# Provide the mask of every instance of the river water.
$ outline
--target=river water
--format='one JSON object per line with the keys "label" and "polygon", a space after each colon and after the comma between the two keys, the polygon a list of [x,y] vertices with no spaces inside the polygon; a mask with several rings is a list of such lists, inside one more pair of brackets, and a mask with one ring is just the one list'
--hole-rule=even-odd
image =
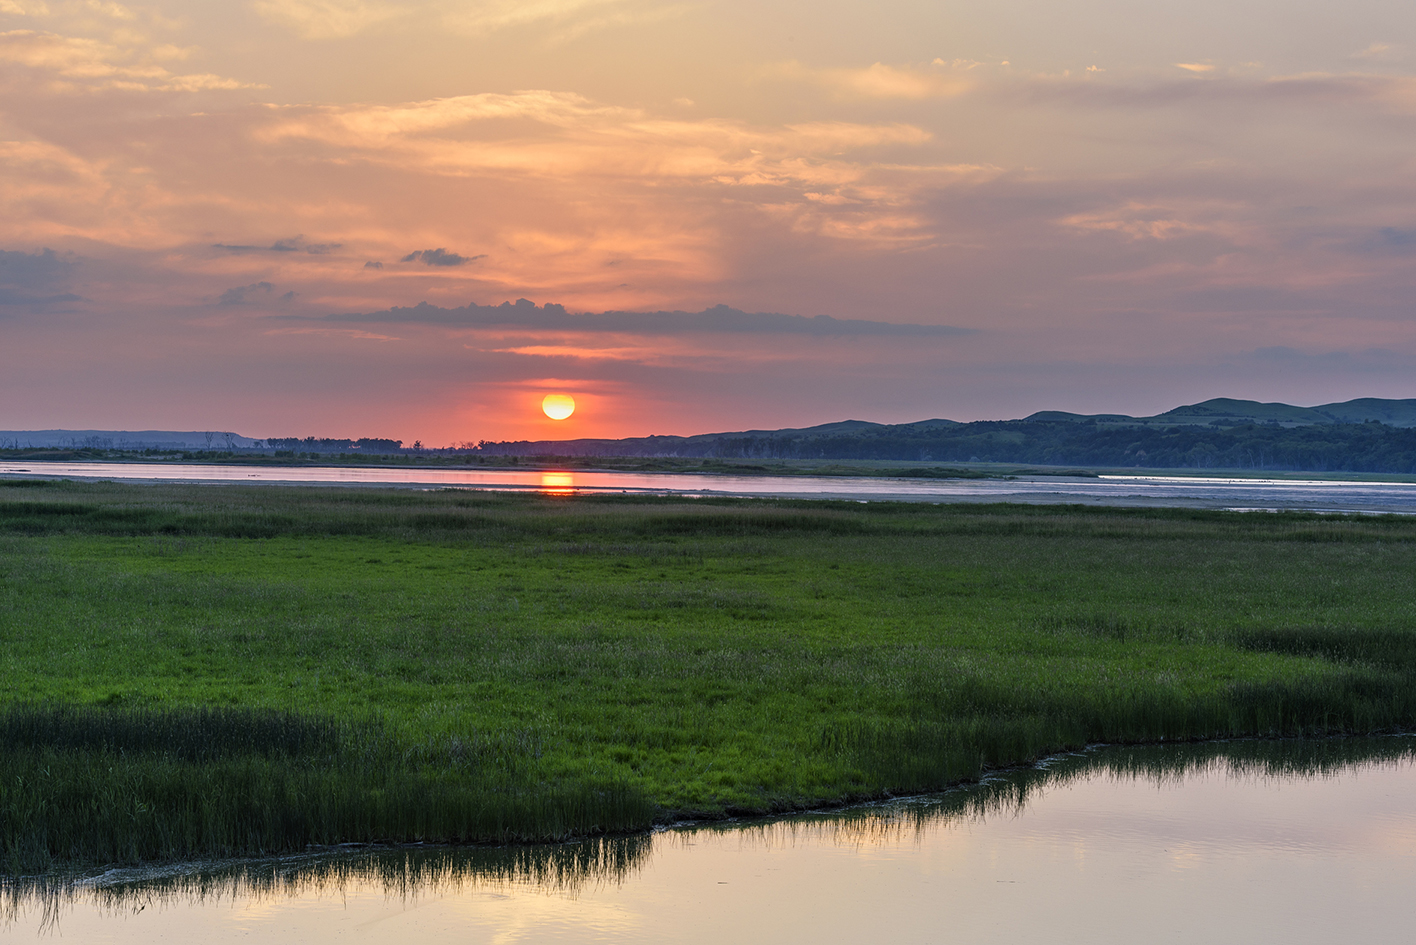
{"label": "river water", "polygon": [[2,890],[6,913],[0,932],[3,941],[358,943],[821,943],[1254,943],[1410,942],[1416,922],[1416,738],[1235,743],[1201,746],[1093,750],[942,795],[773,821],[678,827],[647,836],[544,847],[470,851],[404,850],[180,868],[156,874],[110,873],[78,885],[51,880]]}
{"label": "river water", "polygon": [[1416,482],[1378,482],[1169,476],[1031,477],[988,479],[931,479],[806,476],[758,476],[587,471],[554,471],[425,467],[295,467],[204,464],[19,462],[0,464],[0,477],[236,484],[336,485],[373,487],[464,488],[509,491],[536,491],[550,494],[629,493],[774,497],[876,501],[1073,503],[1115,506],[1165,506],[1257,510],[1296,509],[1341,512],[1376,512],[1416,514]]}

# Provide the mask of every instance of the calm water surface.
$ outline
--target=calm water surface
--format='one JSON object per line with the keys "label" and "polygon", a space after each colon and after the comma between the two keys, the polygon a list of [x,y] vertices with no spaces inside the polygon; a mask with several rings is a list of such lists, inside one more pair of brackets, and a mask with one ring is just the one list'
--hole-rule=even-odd
{"label": "calm water surface", "polygon": [[790,476],[746,476],[621,472],[432,468],[262,467],[230,465],[23,462],[0,464],[0,477],[41,477],[169,482],[318,484],[356,486],[449,487],[562,494],[606,492],[948,502],[1012,502],[1229,508],[1416,513],[1416,483],[1276,480],[1148,476],[1056,477],[956,480]]}
{"label": "calm water surface", "polygon": [[1195,748],[1102,750],[1056,760],[1047,770],[1015,773],[978,788],[823,816],[751,824],[675,829],[640,838],[517,850],[409,851],[195,869],[144,878],[111,874],[85,885],[9,891],[5,941],[414,943],[769,942],[860,943],[1410,942],[1416,913],[1416,769],[1411,738],[1333,742],[1233,743]]}

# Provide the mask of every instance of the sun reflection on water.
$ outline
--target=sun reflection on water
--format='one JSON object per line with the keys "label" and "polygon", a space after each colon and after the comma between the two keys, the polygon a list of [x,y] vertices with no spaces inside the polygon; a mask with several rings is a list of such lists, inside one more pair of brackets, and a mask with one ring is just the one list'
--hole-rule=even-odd
{"label": "sun reflection on water", "polygon": [[539,491],[544,494],[553,495],[573,495],[577,491],[573,474],[568,472],[544,472],[541,476],[541,483]]}

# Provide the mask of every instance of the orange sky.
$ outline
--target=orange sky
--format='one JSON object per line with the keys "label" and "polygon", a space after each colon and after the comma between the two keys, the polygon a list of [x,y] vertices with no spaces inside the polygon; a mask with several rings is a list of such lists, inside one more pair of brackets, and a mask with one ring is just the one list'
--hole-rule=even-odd
{"label": "orange sky", "polygon": [[[635,435],[804,425],[841,419],[1006,418],[1044,409],[1149,413],[1217,395],[1311,403],[1361,396],[1416,397],[1412,301],[1416,252],[1416,12],[1393,2],[1074,3],[642,2],[635,0],[234,0],[230,3],[0,0],[0,428],[232,429],[250,436],[385,436],[441,444],[482,439]],[[541,397],[561,390],[577,397],[575,417],[557,424],[539,411]],[[496,319],[462,307],[518,301],[564,306],[565,319],[523,305]],[[745,314],[673,318],[723,305]]]}

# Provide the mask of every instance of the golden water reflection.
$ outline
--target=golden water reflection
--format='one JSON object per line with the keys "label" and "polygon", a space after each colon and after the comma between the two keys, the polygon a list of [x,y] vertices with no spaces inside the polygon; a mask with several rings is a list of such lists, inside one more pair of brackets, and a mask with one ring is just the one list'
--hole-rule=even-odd
{"label": "golden water reflection", "polygon": [[540,487],[538,491],[550,495],[573,495],[577,491],[574,474],[569,472],[543,472],[540,476]]}
{"label": "golden water reflection", "polygon": [[461,850],[408,848],[92,876],[79,883],[54,877],[6,886],[4,939],[25,942],[52,931],[77,941],[330,941],[399,942],[415,934],[427,942],[802,942],[1077,941],[1097,942],[1400,941],[1414,916],[1409,895],[1416,865],[1416,738],[1260,742],[1100,750],[1058,758],[1037,769],[1009,773],[972,788],[820,815],[680,828],[643,836],[549,846]]}

